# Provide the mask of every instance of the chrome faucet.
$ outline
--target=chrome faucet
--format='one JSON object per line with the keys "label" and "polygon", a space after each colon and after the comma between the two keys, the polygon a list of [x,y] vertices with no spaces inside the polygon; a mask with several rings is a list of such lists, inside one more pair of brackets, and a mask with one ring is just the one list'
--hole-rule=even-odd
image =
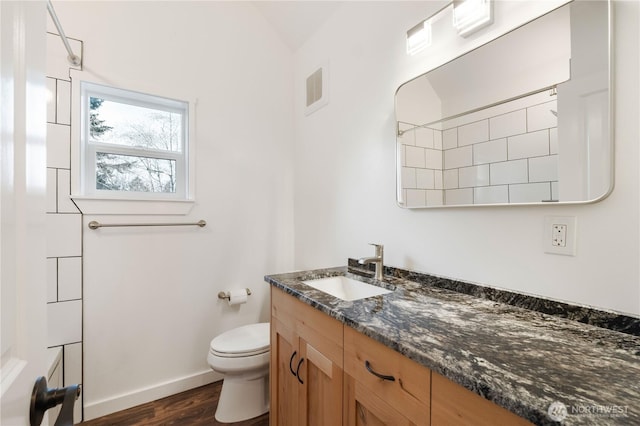
{"label": "chrome faucet", "polygon": [[358,259],[358,263],[364,265],[372,263],[376,264],[375,265],[375,276],[374,276],[376,280],[383,280],[383,272],[384,268],[383,259],[383,253],[384,249],[382,244],[375,244],[371,243],[375,248],[375,256],[371,257],[366,257]]}

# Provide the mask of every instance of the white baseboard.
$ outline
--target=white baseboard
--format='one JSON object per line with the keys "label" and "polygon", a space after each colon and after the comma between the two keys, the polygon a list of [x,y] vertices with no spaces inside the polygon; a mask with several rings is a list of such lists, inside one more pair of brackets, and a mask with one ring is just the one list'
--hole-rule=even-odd
{"label": "white baseboard", "polygon": [[89,402],[85,401],[84,412],[84,420],[89,420],[159,399],[181,392],[211,383],[217,381],[222,380],[224,376],[211,370],[207,370],[188,376],[150,386],[102,400],[93,402]]}

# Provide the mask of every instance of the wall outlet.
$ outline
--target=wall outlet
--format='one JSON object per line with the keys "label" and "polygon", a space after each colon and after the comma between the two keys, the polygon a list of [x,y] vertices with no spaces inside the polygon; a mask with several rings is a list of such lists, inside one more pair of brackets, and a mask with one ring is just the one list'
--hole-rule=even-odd
{"label": "wall outlet", "polygon": [[577,222],[576,217],[553,217],[549,216],[544,219],[543,244],[545,253],[575,256],[576,252],[576,228]]}
{"label": "wall outlet", "polygon": [[552,245],[556,247],[566,247],[566,243],[567,225],[561,224],[552,224]]}

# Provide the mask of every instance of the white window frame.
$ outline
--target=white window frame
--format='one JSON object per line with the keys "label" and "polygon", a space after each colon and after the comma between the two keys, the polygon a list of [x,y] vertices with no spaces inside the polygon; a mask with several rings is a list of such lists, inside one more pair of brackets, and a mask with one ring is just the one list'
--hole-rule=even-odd
{"label": "white window frame", "polygon": [[[189,134],[188,127],[189,119],[188,102],[180,101],[96,84],[88,82],[81,82],[81,166],[82,170],[81,189],[82,193],[87,196],[98,196],[106,198],[122,198],[145,199],[156,198],[185,199],[188,189],[188,165],[186,159],[188,158]],[[181,137],[182,145],[180,151],[168,151],[114,144],[97,141],[90,138],[89,123],[90,116],[89,101],[90,97],[98,98],[114,102],[147,108],[155,110],[180,114],[182,118],[182,133]],[[176,184],[175,192],[169,193],[108,190],[101,190],[96,188],[96,156],[98,152],[119,155],[175,160]]]}
{"label": "white window frame", "polygon": [[[95,79],[83,72],[71,72],[72,92],[72,109],[71,132],[71,156],[72,166],[71,197],[83,214],[143,214],[156,215],[160,214],[179,215],[188,214],[194,205],[195,179],[195,112],[197,98],[179,93],[168,93],[164,96],[156,96],[137,91],[117,88]],[[181,153],[172,153],[165,151],[148,150],[111,144],[91,146],[87,144],[89,128],[89,96],[97,97],[161,110],[184,111],[183,120],[183,145]],[[177,179],[182,179],[181,188],[172,193],[95,190],[95,148],[99,148],[99,152],[107,152],[124,155],[149,156],[157,158],[181,159],[175,163],[181,170],[177,172]],[[145,155],[145,151],[153,155]],[[176,99],[189,99],[184,101]]]}

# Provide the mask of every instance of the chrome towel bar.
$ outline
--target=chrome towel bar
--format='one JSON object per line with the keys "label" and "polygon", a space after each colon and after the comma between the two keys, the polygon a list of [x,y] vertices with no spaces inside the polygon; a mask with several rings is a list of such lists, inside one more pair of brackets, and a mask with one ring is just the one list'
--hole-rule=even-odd
{"label": "chrome towel bar", "polygon": [[201,220],[195,223],[132,223],[112,224],[108,224],[100,223],[96,221],[92,221],[88,223],[88,227],[93,230],[104,227],[127,227],[150,226],[197,226],[202,227],[206,226],[206,220]]}

